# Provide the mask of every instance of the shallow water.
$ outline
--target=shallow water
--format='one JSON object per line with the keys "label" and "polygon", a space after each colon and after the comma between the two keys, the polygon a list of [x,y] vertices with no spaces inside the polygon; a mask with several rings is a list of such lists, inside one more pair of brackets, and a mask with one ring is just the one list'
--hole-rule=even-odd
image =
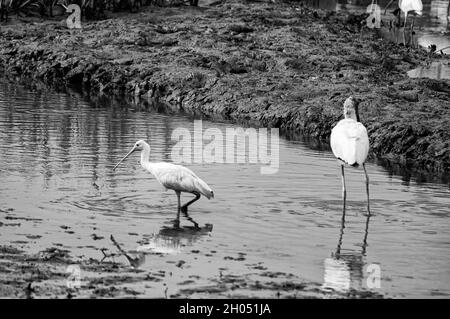
{"label": "shallow water", "polygon": [[[365,194],[363,171],[356,169],[346,169],[348,195],[345,228],[341,228],[342,213],[340,171],[330,152],[311,149],[303,142],[280,139],[280,165],[278,173],[271,175],[260,175],[260,164],[188,164],[192,169],[214,189],[216,197],[209,201],[203,198],[191,207],[190,216],[202,227],[201,231],[193,229],[189,221],[182,217],[183,232],[172,228],[171,220],[175,218],[176,196],[170,191],[165,192],[151,176],[138,165],[139,156],[135,155],[113,172],[113,165],[130,150],[137,139],[148,139],[152,148],[151,159],[155,161],[170,160],[171,148],[176,142],[171,140],[171,132],[177,128],[193,129],[193,118],[177,115],[167,115],[125,107],[112,103],[89,103],[76,94],[57,93],[42,89],[29,90],[21,86],[2,81],[0,85],[0,181],[0,241],[34,253],[53,246],[69,249],[74,258],[102,258],[101,248],[117,251],[109,239],[111,233],[125,250],[148,252],[140,268],[148,271],[163,270],[170,274],[164,282],[139,287],[145,296],[162,297],[167,287],[169,295],[183,290],[193,296],[209,296],[199,293],[198,287],[215,287],[215,278],[223,276],[239,276],[249,281],[263,278],[288,280],[294,276],[306,282],[312,282],[322,289],[345,291],[350,287],[359,290],[371,290],[388,296],[403,297],[448,297],[450,293],[450,192],[448,184],[408,182],[371,162],[367,165],[371,180],[371,205],[374,215],[368,221],[365,214]],[[274,297],[277,291],[266,289],[248,291],[240,286],[231,295]],[[203,129],[235,127],[226,123],[203,121]],[[374,269],[381,274],[380,288],[370,286]],[[116,261],[127,263],[126,258],[118,257]],[[191,197],[184,194],[183,201]]]}
{"label": "shallow water", "polygon": [[[435,1],[433,0],[422,0],[423,6],[422,16],[417,16],[414,21],[416,36],[414,42],[426,48],[432,44],[436,45],[436,49],[439,51],[444,48],[443,53],[450,54],[450,12],[448,12],[449,0],[444,0]],[[355,1],[339,0],[308,0],[309,5],[328,10],[362,13],[366,11],[367,6],[371,4],[373,0],[359,0]],[[398,7],[398,1],[394,1],[388,9],[385,16],[384,11],[390,0],[375,1],[382,9],[382,19],[387,25],[390,20],[394,21],[396,18],[391,12]],[[385,37],[395,41],[401,41],[401,34],[393,34],[390,32],[381,32]],[[408,18],[408,29],[412,19],[411,14]],[[382,31],[386,31],[387,27],[382,27]],[[402,24],[404,21],[404,17],[402,14]]]}
{"label": "shallow water", "polygon": [[448,65],[438,62],[434,62],[427,66],[422,66],[414,69],[407,72],[408,76],[412,78],[428,78],[440,80],[441,79],[450,79],[450,65]]}

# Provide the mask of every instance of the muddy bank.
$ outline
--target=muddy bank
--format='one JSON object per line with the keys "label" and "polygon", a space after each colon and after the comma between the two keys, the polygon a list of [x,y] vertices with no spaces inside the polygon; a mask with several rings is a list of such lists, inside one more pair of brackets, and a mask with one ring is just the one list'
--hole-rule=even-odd
{"label": "muddy bank", "polygon": [[[174,287],[167,283],[173,275],[171,271],[163,270],[146,271],[130,265],[125,257],[121,255],[119,251],[100,254],[98,259],[90,258],[73,258],[69,251],[56,247],[50,247],[35,254],[30,254],[10,246],[0,246],[0,298],[137,298],[141,297],[162,298],[257,298],[262,296],[266,298],[384,298],[381,294],[367,290],[350,290],[345,293],[337,292],[331,289],[324,289],[320,284],[307,282],[289,273],[265,271],[261,265],[254,265],[249,268],[255,271],[242,275],[235,275],[223,271],[213,278],[202,278],[202,276],[193,276]],[[159,294],[147,294],[151,290],[160,290]],[[180,262],[177,267],[182,268],[185,262]],[[259,280],[253,279],[259,271]],[[198,280],[207,284],[196,284]],[[75,280],[79,279],[79,285]],[[74,269],[79,269],[77,273]]]}
{"label": "muddy bank", "polygon": [[221,116],[234,121],[246,121],[265,126],[274,126],[325,141],[340,115],[342,102],[350,93],[362,97],[361,117],[370,134],[372,155],[440,173],[448,173],[450,169],[450,81],[425,79],[408,79],[406,72],[415,67],[439,59],[448,64],[449,58],[430,55],[422,49],[405,48],[382,40],[381,35],[364,27],[363,16],[352,16],[308,9],[294,3],[280,4],[246,1],[222,1],[196,8],[187,7],[171,8],[148,7],[138,14],[117,14],[106,20],[84,23],[83,31],[68,31],[62,21],[13,21],[0,27],[0,63],[6,73],[37,78],[51,85],[71,85],[79,87],[92,95],[125,96],[131,101],[151,106],[156,103],[177,110],[209,116]]}
{"label": "muddy bank", "polygon": [[[303,279],[301,275],[283,271],[269,265],[263,261],[254,261],[245,253],[238,250],[230,251],[207,250],[192,246],[194,242],[212,231],[212,224],[200,224],[200,228],[183,225],[179,229],[167,224],[160,229],[158,235],[145,233],[128,231],[111,234],[104,226],[96,226],[89,232],[84,231],[80,224],[74,223],[69,225],[20,214],[14,208],[0,209],[0,233],[10,239],[9,243],[0,245],[0,298],[194,298],[382,298],[387,297],[377,289],[369,289],[364,285],[357,285],[365,281],[358,271],[353,271],[346,267],[346,256],[342,255],[342,259],[335,262],[336,269],[332,267],[328,269],[328,273],[347,271],[352,284],[346,291],[336,289],[340,281],[327,280],[328,285]],[[220,262],[220,267],[215,272],[199,271],[199,263],[207,264],[213,260]],[[240,266],[245,268],[244,272],[236,271]],[[364,263],[351,263],[362,268]],[[177,254],[176,250],[185,250],[184,254]],[[82,239],[82,244],[78,241],[74,238]]]}

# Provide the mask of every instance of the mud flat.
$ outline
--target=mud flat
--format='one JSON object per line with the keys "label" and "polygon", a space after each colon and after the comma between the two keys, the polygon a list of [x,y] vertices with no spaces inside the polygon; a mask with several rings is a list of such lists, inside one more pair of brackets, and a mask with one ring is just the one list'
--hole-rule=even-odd
{"label": "mud flat", "polygon": [[[48,244],[47,231],[41,235],[23,234],[25,238],[10,245],[0,245],[0,298],[173,298],[353,298],[383,298],[383,294],[366,289],[350,289],[342,292],[316,282],[309,282],[294,274],[271,270],[262,262],[253,263],[246,260],[245,253],[237,252],[236,256],[225,255],[218,261],[224,264],[214,276],[188,271],[195,266],[197,258],[204,258],[205,262],[217,258],[216,251],[203,251],[195,249],[182,258],[155,251],[142,251],[130,250],[111,236],[107,238],[93,234],[88,238],[80,256],[80,250],[73,249],[58,243]],[[46,227],[42,220],[21,217],[17,217],[13,209],[1,210],[0,228],[18,228],[25,232],[27,228],[25,224],[30,223]],[[195,236],[208,232],[212,229],[207,225],[199,229],[184,226],[175,232]],[[64,231],[75,236],[81,235],[82,231],[76,225],[72,227],[61,225]],[[235,274],[228,266],[238,263],[249,269],[246,273]],[[21,248],[29,242],[45,248],[38,251]],[[147,260],[153,267],[142,267]]]}
{"label": "mud flat", "polygon": [[[298,277],[288,273],[265,271],[262,265],[249,265],[253,271],[243,275],[221,274],[212,278],[206,278],[192,275],[190,279],[177,283],[175,287],[168,284],[173,273],[165,270],[145,271],[130,265],[127,261],[116,254],[116,261],[90,258],[72,258],[69,251],[56,247],[50,247],[35,254],[28,254],[21,250],[10,246],[0,246],[0,298],[143,298],[256,298],[260,297],[269,298],[384,298],[381,294],[367,290],[350,290],[345,293],[323,288],[319,283],[306,282]],[[83,278],[79,285],[71,285],[73,278],[69,266],[74,265],[83,270]],[[185,264],[180,262],[177,266],[181,268]]]}
{"label": "mud flat", "polygon": [[[174,229],[170,226],[162,227],[160,234],[172,235],[175,243],[186,243],[183,247],[171,245],[170,237],[155,237],[151,234],[143,233],[118,233],[114,236],[105,232],[100,227],[88,235],[81,224],[77,223],[66,224],[50,223],[46,220],[19,214],[14,208],[0,209],[0,230],[2,234],[15,233],[16,240],[0,245],[0,298],[192,298],[381,298],[386,297],[375,289],[371,289],[356,286],[344,291],[335,289],[335,286],[305,280],[301,275],[281,271],[238,250],[231,252],[190,247],[189,242],[208,235],[212,228],[210,224],[200,225],[200,229],[190,226],[183,226],[179,229]],[[53,243],[54,233],[64,239],[64,235],[82,239],[82,246],[74,245],[74,240],[63,240]],[[217,272],[198,272],[199,265],[211,262],[217,266]],[[185,254],[173,254],[172,249],[185,249]],[[160,250],[148,249],[144,247],[159,245]],[[142,248],[136,250],[136,243]],[[244,272],[234,270],[245,268]]]}
{"label": "mud flat", "polygon": [[[112,236],[98,236],[95,232],[88,237],[79,224],[63,225],[51,225],[45,220],[18,215],[14,209],[0,209],[0,231],[7,233],[11,228],[20,230],[22,240],[13,241],[8,245],[0,244],[0,298],[174,298],[381,298],[385,296],[374,290],[355,288],[340,292],[323,284],[304,280],[301,276],[272,269],[262,261],[254,262],[245,253],[237,251],[232,253],[184,247],[190,253],[177,255],[154,250],[141,250],[131,249],[133,240],[123,244],[124,234],[118,234],[117,239]],[[174,231],[171,227],[166,228],[166,232],[176,234],[178,239],[184,237],[189,240],[208,234],[212,226],[207,224],[198,229],[188,225]],[[84,247],[73,247],[66,241],[53,243],[49,233],[56,233],[55,226],[63,233],[83,237]],[[215,260],[222,265],[214,275],[197,271],[199,263],[207,263]],[[136,239],[138,243],[155,243],[148,235],[135,233],[127,235]],[[232,270],[238,265],[247,270],[238,274]],[[28,232],[39,227],[41,236]],[[29,244],[41,249],[29,249]],[[161,248],[168,247],[166,242]],[[145,263],[149,263],[149,267],[145,267]]]}

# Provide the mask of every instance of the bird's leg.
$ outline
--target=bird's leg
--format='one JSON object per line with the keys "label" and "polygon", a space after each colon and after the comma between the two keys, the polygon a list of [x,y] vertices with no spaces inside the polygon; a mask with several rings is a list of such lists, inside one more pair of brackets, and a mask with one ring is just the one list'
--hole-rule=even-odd
{"label": "bird's leg", "polygon": [[343,213],[345,214],[346,196],[346,189],[345,180],[344,169],[344,165],[341,165],[341,170],[342,184],[342,188],[343,206]]}
{"label": "bird's leg", "polygon": [[193,193],[196,197],[192,200],[185,204],[181,207],[181,210],[186,218],[188,220],[193,223],[195,228],[200,228],[198,224],[188,215],[188,206],[195,202],[196,201],[201,197],[199,193],[195,192],[196,193]]}
{"label": "bird's leg", "polygon": [[394,30],[395,34],[396,45],[397,44],[398,46],[399,40],[399,35],[400,27],[400,23],[397,28],[397,25]]}
{"label": "bird's leg", "polygon": [[185,212],[184,210],[183,213],[187,220],[188,220],[192,223],[193,223],[195,228],[200,229],[200,228],[197,222],[196,222],[191,218],[187,212],[187,208]]}
{"label": "bird's leg", "polygon": [[403,28],[403,40],[404,46],[406,46],[406,42],[405,33],[407,18],[407,11],[405,14],[405,20]]}
{"label": "bird's leg", "polygon": [[369,177],[364,163],[363,162],[363,166],[366,179],[366,186],[367,202],[367,211],[369,216],[371,215],[370,210],[369,193]]}
{"label": "bird's leg", "polygon": [[181,207],[181,211],[185,214],[187,214],[188,209],[188,205],[189,206],[199,199],[202,196],[199,193],[195,192],[191,193],[194,194],[196,197],[192,200],[182,206]]}
{"label": "bird's leg", "polygon": [[413,29],[415,20],[415,16],[414,15],[412,20],[411,27],[411,37],[410,41],[412,46],[415,47],[414,42],[413,33],[414,33]]}
{"label": "bird's leg", "polygon": [[345,225],[345,201],[344,201],[342,218],[341,221],[341,226],[339,239],[338,244],[336,250],[335,256],[339,259],[341,250],[342,242],[344,233]]}
{"label": "bird's leg", "polygon": [[397,17],[397,24],[395,27],[396,45],[397,44],[399,43],[399,34],[401,30],[401,11],[399,10],[396,19]]}
{"label": "bird's leg", "polygon": [[368,235],[369,221],[371,216],[369,213],[367,216],[366,222],[365,233],[363,241],[362,249],[362,253],[364,256],[366,252],[367,242]]}
{"label": "bird's leg", "polygon": [[346,189],[345,184],[344,169],[344,165],[341,165],[342,180],[343,190],[342,188],[343,198],[343,209],[341,222],[341,226],[339,239],[338,244],[336,250],[335,257],[339,260],[341,249],[345,225],[346,204]]}
{"label": "bird's leg", "polygon": [[172,222],[174,222],[174,226],[175,228],[179,228],[180,222],[180,217],[181,205],[181,201],[180,197],[181,193],[180,191],[175,191],[175,192],[177,196],[177,216],[175,220]]}

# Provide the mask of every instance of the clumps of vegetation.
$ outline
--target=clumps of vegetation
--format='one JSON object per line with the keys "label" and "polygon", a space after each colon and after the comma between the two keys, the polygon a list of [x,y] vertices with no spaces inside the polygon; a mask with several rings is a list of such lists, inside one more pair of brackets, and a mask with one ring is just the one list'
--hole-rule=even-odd
{"label": "clumps of vegetation", "polygon": [[184,80],[184,87],[195,88],[203,88],[206,83],[207,78],[206,77],[203,73],[197,72],[192,72],[194,73],[190,73]]}
{"label": "clumps of vegetation", "polygon": [[59,0],[0,0],[0,21],[8,21],[8,14],[15,14],[21,16],[53,16],[53,9],[59,6],[62,11],[62,6],[59,5]]}
{"label": "clumps of vegetation", "polygon": [[7,15],[8,11],[7,6],[10,4],[5,0],[0,0],[0,21],[8,20],[7,19]]}
{"label": "clumps of vegetation", "polygon": [[38,9],[38,1],[28,0],[0,0],[0,22],[3,21],[7,21],[8,19],[8,15],[11,13],[21,14],[27,12],[31,12],[29,13],[36,12]]}
{"label": "clumps of vegetation", "polygon": [[29,16],[52,17],[64,15],[69,4],[76,4],[80,6],[83,18],[90,19],[105,19],[107,11],[114,12],[124,11],[137,12],[144,6],[150,5],[167,6],[171,6],[183,4],[189,2],[191,6],[198,6],[198,0],[0,0],[0,22],[8,20],[8,15],[13,14],[20,16]]}

